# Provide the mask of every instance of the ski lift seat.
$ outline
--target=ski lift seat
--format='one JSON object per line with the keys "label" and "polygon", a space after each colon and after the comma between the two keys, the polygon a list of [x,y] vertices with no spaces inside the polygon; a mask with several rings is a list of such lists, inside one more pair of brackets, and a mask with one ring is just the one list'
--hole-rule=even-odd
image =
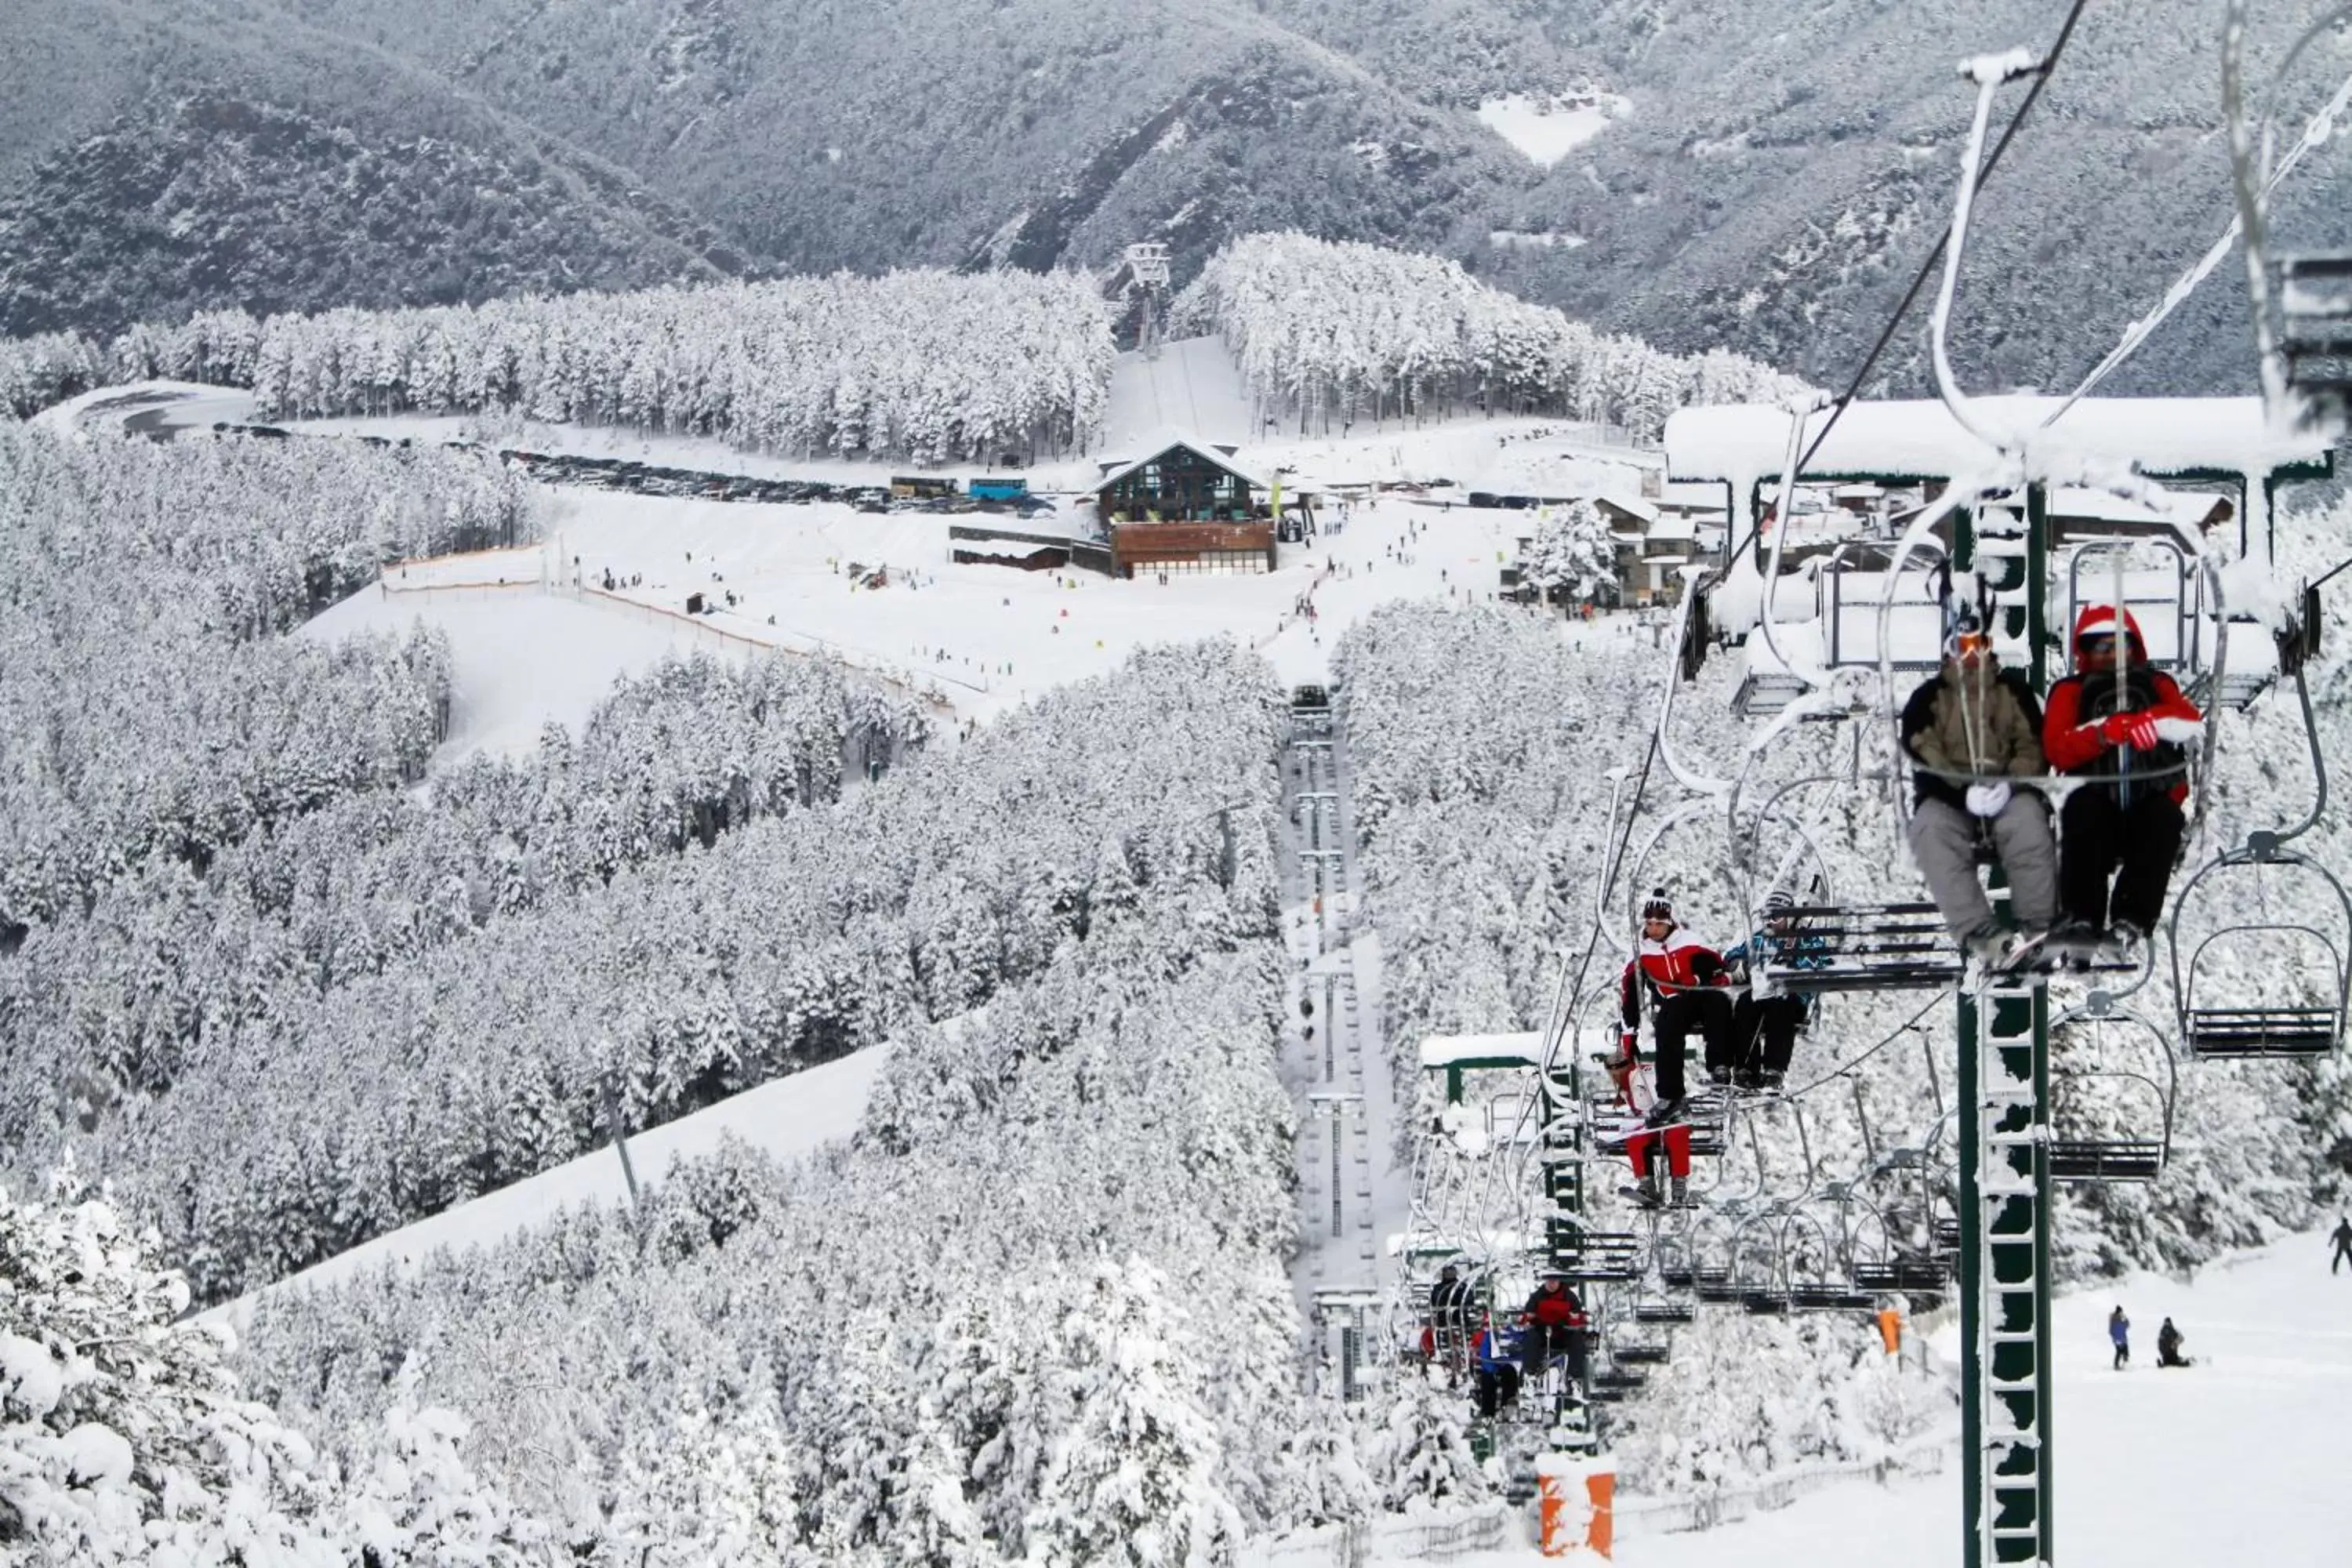
{"label": "ski lift seat", "polygon": [[1790,1299],[1786,1293],[1776,1290],[1751,1290],[1741,1291],[1740,1300],[1743,1310],[1750,1316],[1784,1316],[1790,1311]]}
{"label": "ski lift seat", "polygon": [[1963,960],[1950,943],[1941,917],[1932,903],[1919,902],[1798,906],[1784,911],[1790,927],[1787,936],[1767,935],[1760,941],[1758,969],[1778,987],[1793,992],[1941,989],[1958,982],[1964,972]]}
{"label": "ski lift seat", "polygon": [[1865,1311],[1876,1309],[1876,1299],[1870,1294],[1840,1281],[1798,1281],[1790,1288],[1789,1301],[1790,1310],[1800,1311]]}
{"label": "ski lift seat", "polygon": [[1712,1303],[1727,1303],[1739,1300],[1748,1292],[1734,1279],[1729,1268],[1712,1268],[1694,1270],[1693,1291],[1700,1300]]}
{"label": "ski lift seat", "polygon": [[1634,1232],[1570,1232],[1554,1248],[1553,1270],[1571,1281],[1622,1281],[1640,1278],[1641,1239]]}
{"label": "ski lift seat", "polygon": [[2352,398],[2352,251],[2285,256],[2280,259],[2280,349],[2285,362],[2288,385],[2306,396],[2341,403]]}
{"label": "ski lift seat", "polygon": [[1632,1311],[1634,1322],[1649,1325],[1677,1326],[1691,1324],[1695,1320],[1695,1310],[1688,1301],[1662,1300],[1637,1301]]}
{"label": "ski lift seat", "polygon": [[1948,1259],[1912,1256],[1882,1260],[1859,1262],[1853,1268],[1854,1285],[1858,1290],[1877,1293],[1940,1293],[1948,1288],[1952,1277]]}
{"label": "ski lift seat", "polygon": [[1669,1360],[1671,1352],[1666,1345],[1655,1343],[1630,1343],[1618,1346],[1612,1352],[1612,1358],[1618,1364],[1630,1366],[1661,1364]]}
{"label": "ski lift seat", "polygon": [[2182,1015],[2183,1032],[2191,1056],[2205,1059],[2315,1057],[2332,1053],[2341,1034],[2342,1019],[2333,1008],[2191,1008]]}
{"label": "ski lift seat", "polygon": [[2165,1152],[2164,1143],[2151,1140],[2053,1140],[2046,1145],[2049,1173],[2053,1180],[2086,1183],[2153,1182],[2161,1173]]}
{"label": "ski lift seat", "polygon": [[1766,719],[1776,717],[1808,689],[1806,681],[1791,673],[1751,667],[1747,670],[1733,698],[1734,712],[1746,719]]}

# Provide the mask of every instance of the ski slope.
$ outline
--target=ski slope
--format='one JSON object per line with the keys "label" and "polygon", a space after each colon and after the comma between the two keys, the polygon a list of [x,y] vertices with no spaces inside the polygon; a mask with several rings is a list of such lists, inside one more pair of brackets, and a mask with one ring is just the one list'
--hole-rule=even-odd
{"label": "ski slope", "polygon": [[1102,446],[1113,453],[1156,433],[1175,427],[1215,444],[1251,445],[1260,434],[1255,409],[1231,355],[1221,338],[1212,335],[1172,341],[1161,344],[1156,358],[1131,350],[1117,356],[1108,391]]}
{"label": "ski slope", "polygon": [[[2054,1304],[2056,1542],[2065,1568],[2210,1568],[2242,1563],[2269,1568],[2327,1568],[2352,1561],[2340,1517],[2343,1481],[2352,1474],[2352,1269],[2330,1279],[2324,1233],[2297,1236],[2206,1269],[2189,1283],[2146,1273],[2065,1295]],[[1643,1535],[1636,1501],[1614,1556],[1626,1568],[1959,1568],[1963,1555],[1958,1534],[1962,1468],[1956,1456],[1940,1476],[1881,1487],[1864,1481],[1843,1483],[1801,1498],[1786,1509],[1700,1533]],[[2134,1365],[2112,1371],[2105,1320],[2121,1303],[2133,1322]],[[2168,1314],[2185,1335],[2190,1369],[2155,1367],[2155,1332]],[[1475,1568],[1528,1568],[1548,1561],[1531,1549],[1456,1559]],[[1932,1342],[1948,1363],[1958,1358],[1958,1328],[1947,1327]]]}
{"label": "ski slope", "polygon": [[796,1159],[855,1132],[888,1048],[886,1044],[789,1075],[627,1140],[629,1169],[611,1144],[357,1247],[262,1289],[200,1314],[200,1320],[242,1330],[273,1299],[286,1293],[329,1288],[381,1268],[413,1269],[433,1253],[491,1246],[576,1206],[622,1207],[630,1201],[629,1174],[644,1186],[656,1184],[677,1162],[709,1155],[731,1137],[782,1161]]}

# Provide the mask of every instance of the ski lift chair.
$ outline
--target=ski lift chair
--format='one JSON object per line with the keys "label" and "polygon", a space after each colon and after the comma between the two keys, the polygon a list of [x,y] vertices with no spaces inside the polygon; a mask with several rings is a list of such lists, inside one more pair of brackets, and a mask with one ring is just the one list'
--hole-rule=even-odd
{"label": "ski lift chair", "polygon": [[2279,261],[2279,347],[2288,386],[2316,422],[2340,428],[2352,415],[2352,251],[2282,256]]}
{"label": "ski lift chair", "polygon": [[[2167,1160],[2178,1084],[2174,1059],[2153,1026],[2114,1005],[2106,994],[2095,992],[2085,1005],[2061,1016],[2050,1026],[2052,1110],[2050,1137],[2045,1146],[2049,1175],[2054,1181],[2087,1183],[2148,1182],[2158,1178]],[[2138,1135],[2129,1136],[2098,1129],[2088,1116],[2095,1109],[2135,1115]],[[2150,1058],[2162,1064],[2162,1081],[2147,1064]],[[2109,1103],[2102,1109],[2092,1102],[2104,1097]]]}
{"label": "ski lift chair", "polygon": [[1583,1224],[1580,1216],[1563,1213],[1556,1216],[1552,1240],[1550,1269],[1575,1284],[1633,1280],[1641,1277],[1641,1237],[1635,1233],[1595,1230]]}
{"label": "ski lift chair", "polygon": [[[2177,895],[2168,933],[2182,1041],[2190,1057],[2206,1059],[2317,1057],[2333,1052],[2342,1041],[2352,980],[2346,958],[2352,947],[2352,899],[2339,879],[2315,860],[2282,847],[2285,835],[2254,833],[2242,848],[2226,852],[2200,870]],[[2300,921],[2280,922],[2230,918],[2198,939],[2183,963],[2184,921],[2220,880],[2233,883],[2247,870],[2254,875],[2258,908],[2268,903],[2266,879],[2273,871],[2291,872],[2312,889],[2309,904],[2342,915],[2332,929]],[[2233,971],[2269,974],[2291,969],[2297,954],[2316,972],[2317,985],[2294,997],[2233,987]],[[2316,896],[2323,888],[2333,902]]]}
{"label": "ski lift chair", "polygon": [[1874,1310],[1875,1298],[1857,1289],[1838,1265],[1837,1250],[1824,1224],[1816,1216],[1801,1209],[1791,1211],[1782,1222],[1781,1238],[1788,1311],[1807,1312]]}
{"label": "ski lift chair", "polygon": [[[1806,889],[1790,889],[1798,901],[1777,912],[1781,930],[1753,932],[1749,968],[1779,991],[1813,993],[1948,988],[1959,981],[1965,968],[1934,905],[1927,901],[1850,902],[1825,896],[1825,874],[1816,869]],[[1814,775],[1784,782],[1761,802],[1748,830],[1747,860],[1756,865],[1768,825],[1800,791],[1825,784],[1845,791],[1853,785],[1843,776]]]}
{"label": "ski lift chair", "polygon": [[1748,1218],[1733,1232],[1730,1251],[1733,1295],[1747,1313],[1756,1316],[1784,1316],[1790,1306],[1787,1262],[1780,1218],[1775,1211],[1767,1207]]}

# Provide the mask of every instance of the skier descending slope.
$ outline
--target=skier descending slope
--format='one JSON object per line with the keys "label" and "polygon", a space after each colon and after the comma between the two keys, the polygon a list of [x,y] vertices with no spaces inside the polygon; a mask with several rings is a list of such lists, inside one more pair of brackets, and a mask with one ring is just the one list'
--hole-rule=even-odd
{"label": "skier descending slope", "polygon": [[1670,900],[1663,889],[1654,890],[1643,907],[1641,937],[1635,956],[1625,965],[1621,981],[1621,1055],[1630,1055],[1637,1034],[1644,996],[1652,1002],[1659,1100],[1647,1118],[1650,1126],[1661,1126],[1681,1120],[1686,1108],[1686,1037],[1695,1026],[1703,1033],[1709,1068],[1727,1078],[1734,1067],[1733,1005],[1727,989],[1729,975],[1722,956],[1676,923]]}
{"label": "skier descending slope", "polygon": [[2332,1233],[2331,1240],[2335,1246],[2331,1262],[2331,1276],[2335,1275],[2342,1265],[2352,1260],[2352,1215],[2340,1216],[2338,1227]]}

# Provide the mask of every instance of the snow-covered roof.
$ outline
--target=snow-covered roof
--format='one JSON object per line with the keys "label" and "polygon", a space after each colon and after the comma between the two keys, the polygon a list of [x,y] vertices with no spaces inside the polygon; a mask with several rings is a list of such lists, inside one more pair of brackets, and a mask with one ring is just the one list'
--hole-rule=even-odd
{"label": "snow-covered roof", "polygon": [[[1984,426],[2017,435],[2036,470],[2074,462],[2130,468],[2153,476],[2199,471],[2258,473],[2327,460],[2326,439],[2272,430],[2258,397],[2081,399],[2046,430],[2040,426],[2062,404],[2056,397],[2018,395],[1977,398],[1971,407]],[[1806,468],[1805,478],[1864,475],[1948,478],[1989,470],[1999,455],[1959,425],[1938,400],[1853,403],[1835,424]],[[1786,460],[1790,428],[1788,411],[1761,404],[1684,408],[1670,416],[1664,437],[1669,475],[1676,481],[1713,480],[1746,483],[1780,472]],[[1807,446],[1830,418],[1825,409],[1810,416]]]}
{"label": "snow-covered roof", "polygon": [[1097,493],[1129,477],[1171,450],[1181,447],[1214,465],[1234,473],[1258,489],[1270,489],[1276,479],[1202,438],[1181,431],[1170,429],[1134,444],[1134,449],[1143,454],[1106,473],[1088,488]]}
{"label": "snow-covered roof", "polygon": [[1659,517],[1648,530],[1646,537],[1653,541],[1664,541],[1674,542],[1695,542],[1696,535],[1696,520],[1686,515]]}
{"label": "snow-covered roof", "polygon": [[1721,481],[1681,481],[1669,479],[1662,487],[1662,494],[1657,503],[1661,507],[1692,510],[1723,512],[1727,506],[1727,496]]}
{"label": "snow-covered roof", "polygon": [[1503,1060],[1538,1065],[1542,1057],[1543,1037],[1540,1032],[1433,1037],[1421,1045],[1421,1062],[1424,1068],[1441,1068],[1466,1062]]}
{"label": "snow-covered roof", "polygon": [[1654,528],[1661,515],[1658,504],[1633,492],[1620,489],[1605,489],[1595,493],[1592,499]]}
{"label": "snow-covered roof", "polygon": [[2210,516],[2217,505],[2231,504],[2226,497],[2209,491],[2168,492],[2162,510],[2100,489],[2083,487],[2062,487],[2052,491],[2048,509],[2053,516],[2116,522],[2195,527]]}

